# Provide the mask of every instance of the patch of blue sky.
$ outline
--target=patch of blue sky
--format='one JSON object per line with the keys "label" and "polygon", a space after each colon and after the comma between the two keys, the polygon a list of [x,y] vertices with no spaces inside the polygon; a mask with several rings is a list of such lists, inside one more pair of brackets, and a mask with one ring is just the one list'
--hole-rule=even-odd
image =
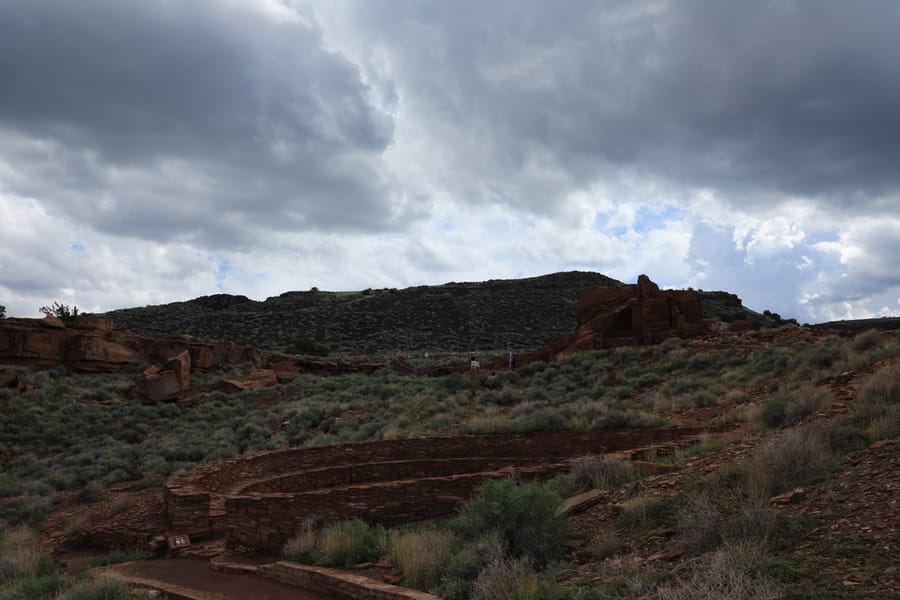
{"label": "patch of blue sky", "polygon": [[640,207],[635,216],[633,228],[638,233],[642,233],[665,228],[668,223],[675,221],[683,221],[689,217],[689,213],[681,208],[668,204],[660,205],[645,205]]}
{"label": "patch of blue sky", "polygon": [[85,251],[85,245],[80,241],[75,241],[70,244],[70,249],[74,252],[80,253]]}
{"label": "patch of blue sky", "polygon": [[223,283],[232,271],[233,268],[230,262],[225,258],[221,256],[208,256],[208,259],[216,264],[215,274],[215,278],[218,290],[222,293],[224,290]]}

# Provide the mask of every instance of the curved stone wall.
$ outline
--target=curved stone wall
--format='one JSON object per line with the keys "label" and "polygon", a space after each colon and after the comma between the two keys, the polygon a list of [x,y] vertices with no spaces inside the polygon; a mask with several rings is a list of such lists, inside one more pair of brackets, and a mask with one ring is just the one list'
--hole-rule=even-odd
{"label": "curved stone wall", "polygon": [[170,480],[165,489],[167,522],[170,530],[189,533],[194,540],[224,535],[229,549],[245,553],[280,554],[281,547],[304,519],[312,517],[327,521],[357,517],[389,525],[452,516],[484,480],[518,473],[525,479],[545,479],[568,469],[570,460],[584,455],[635,450],[643,447],[688,442],[710,430],[682,429],[577,431],[394,440],[267,452],[231,458]]}

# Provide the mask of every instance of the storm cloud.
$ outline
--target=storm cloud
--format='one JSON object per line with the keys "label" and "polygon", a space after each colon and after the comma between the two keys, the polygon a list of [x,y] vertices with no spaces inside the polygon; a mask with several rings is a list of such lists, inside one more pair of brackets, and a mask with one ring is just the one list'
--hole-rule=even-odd
{"label": "storm cloud", "polygon": [[0,2],[0,299],[15,315],[60,298],[92,310],[175,300],[220,291],[263,297],[295,288],[349,289],[524,276],[569,269],[593,269],[629,282],[643,271],[664,285],[728,289],[752,305],[809,321],[900,312],[900,273],[893,259],[900,251],[900,35],[900,5],[889,1],[787,0],[762,1],[572,0],[560,3],[501,0],[209,0],[124,3],[111,0]]}

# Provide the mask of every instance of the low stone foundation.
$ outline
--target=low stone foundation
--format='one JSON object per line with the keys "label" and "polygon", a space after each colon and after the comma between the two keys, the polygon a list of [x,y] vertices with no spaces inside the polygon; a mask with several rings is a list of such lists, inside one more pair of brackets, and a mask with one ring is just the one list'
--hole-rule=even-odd
{"label": "low stone foundation", "polygon": [[227,549],[242,553],[280,554],[283,545],[303,520],[312,517],[325,522],[357,517],[388,525],[452,516],[485,479],[504,477],[515,472],[525,479],[547,479],[569,468],[569,461],[581,456],[634,450],[643,447],[687,442],[708,431],[699,429],[658,429],[654,430],[610,430],[467,436],[383,441],[267,452],[228,459],[168,481],[165,494],[168,527],[173,531],[189,534],[194,541],[224,535]]}

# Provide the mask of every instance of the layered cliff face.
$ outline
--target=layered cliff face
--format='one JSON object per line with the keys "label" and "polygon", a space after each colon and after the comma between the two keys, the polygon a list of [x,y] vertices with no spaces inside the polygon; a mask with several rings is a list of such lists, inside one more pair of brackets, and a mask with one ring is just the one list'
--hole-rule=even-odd
{"label": "layered cliff face", "polygon": [[594,287],[587,290],[580,296],[578,304],[578,325],[574,333],[563,335],[553,339],[537,354],[536,358],[551,360],[580,351],[621,346],[659,343],[669,337],[689,338],[707,333],[709,325],[704,318],[696,292],[683,290],[662,290],[645,275],[641,275],[636,284],[612,288]]}
{"label": "layered cliff face", "polygon": [[259,350],[227,342],[202,342],[182,337],[155,339],[125,331],[114,329],[111,320],[83,318],[64,323],[55,317],[49,316],[42,319],[0,319],[0,363],[17,364],[39,367],[62,365],[72,370],[95,372],[115,372],[127,365],[161,364],[184,352],[189,354],[192,368],[205,369],[218,368],[228,364],[243,362],[262,362],[264,358]]}

